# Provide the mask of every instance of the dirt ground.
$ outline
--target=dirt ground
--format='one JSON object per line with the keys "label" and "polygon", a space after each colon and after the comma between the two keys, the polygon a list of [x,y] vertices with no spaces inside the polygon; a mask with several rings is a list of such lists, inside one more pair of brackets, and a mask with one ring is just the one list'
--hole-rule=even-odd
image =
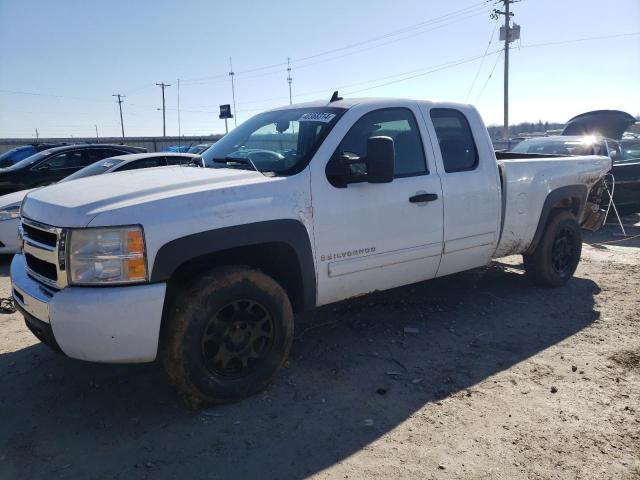
{"label": "dirt ground", "polygon": [[[640,479],[640,238],[612,244],[596,243],[620,239],[609,226],[605,231],[585,238],[582,261],[575,277],[566,287],[553,290],[532,287],[523,276],[520,257],[510,257],[485,268],[370,296],[313,311],[298,318],[297,334],[290,362],[268,391],[241,403],[193,413],[183,409],[158,365],[115,366],[83,363],[54,354],[27,331],[20,314],[0,314],[0,478],[155,479],[293,479],[424,478],[505,479]],[[4,259],[0,268],[0,297],[9,295],[8,261]],[[640,223],[629,232],[640,234]]]}

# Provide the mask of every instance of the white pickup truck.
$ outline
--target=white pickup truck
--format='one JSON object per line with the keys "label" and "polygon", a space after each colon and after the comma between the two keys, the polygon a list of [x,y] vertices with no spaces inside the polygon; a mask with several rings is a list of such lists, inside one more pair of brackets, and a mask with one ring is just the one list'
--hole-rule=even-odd
{"label": "white pickup truck", "polygon": [[470,105],[394,99],[341,99],[334,94],[333,100],[295,105],[264,112],[243,123],[202,154],[206,168],[166,167],[98,176],[47,187],[28,193],[21,207],[21,250],[12,260],[11,273],[14,300],[34,335],[70,357],[95,362],[152,362],[159,356],[179,390],[192,404],[234,401],[263,389],[285,361],[293,338],[295,312],[379,290],[388,289],[487,265],[493,258],[522,253],[527,273],[538,285],[561,286],[573,275],[581,254],[581,224],[596,225],[601,179],[612,166],[609,157],[576,157],[497,160],[486,129],[477,111]]}

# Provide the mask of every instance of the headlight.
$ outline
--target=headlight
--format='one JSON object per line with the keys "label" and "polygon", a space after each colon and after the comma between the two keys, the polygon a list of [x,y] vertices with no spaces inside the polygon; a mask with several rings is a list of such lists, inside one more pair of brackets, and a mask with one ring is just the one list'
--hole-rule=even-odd
{"label": "headlight", "polygon": [[69,275],[70,283],[78,285],[117,284],[139,282],[145,281],[147,277],[145,244],[142,226],[128,226],[127,227],[93,228],[71,230],[69,242]]}
{"label": "headlight", "polygon": [[20,209],[21,203],[20,202],[6,206],[0,210],[0,221],[5,221],[18,218],[20,215]]}

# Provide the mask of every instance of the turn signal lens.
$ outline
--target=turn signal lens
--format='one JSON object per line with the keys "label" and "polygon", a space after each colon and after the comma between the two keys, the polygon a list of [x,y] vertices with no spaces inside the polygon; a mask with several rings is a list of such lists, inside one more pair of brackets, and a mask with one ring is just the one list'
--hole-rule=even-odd
{"label": "turn signal lens", "polygon": [[145,260],[142,256],[137,258],[131,258],[126,260],[127,270],[127,277],[129,281],[141,281],[145,280],[146,276],[146,269]]}
{"label": "turn signal lens", "polygon": [[144,241],[143,236],[141,230],[132,230],[127,232],[127,249],[129,254],[144,254]]}

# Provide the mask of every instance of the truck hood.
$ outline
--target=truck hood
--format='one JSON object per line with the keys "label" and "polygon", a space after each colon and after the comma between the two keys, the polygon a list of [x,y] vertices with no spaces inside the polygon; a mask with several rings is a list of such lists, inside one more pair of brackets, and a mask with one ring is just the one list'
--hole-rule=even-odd
{"label": "truck hood", "polygon": [[203,191],[225,189],[250,184],[268,182],[274,180],[254,171],[224,168],[219,169],[172,166],[112,173],[108,175],[99,175],[61,183],[32,191],[26,197],[22,207],[22,216],[50,225],[62,227],[86,227],[97,214],[116,208],[130,207],[158,199],[164,199]]}
{"label": "truck hood", "polygon": [[600,135],[612,139],[620,139],[627,128],[634,124],[636,120],[633,116],[628,113],[617,110],[598,110],[583,113],[572,118],[565,125],[562,135]]}

